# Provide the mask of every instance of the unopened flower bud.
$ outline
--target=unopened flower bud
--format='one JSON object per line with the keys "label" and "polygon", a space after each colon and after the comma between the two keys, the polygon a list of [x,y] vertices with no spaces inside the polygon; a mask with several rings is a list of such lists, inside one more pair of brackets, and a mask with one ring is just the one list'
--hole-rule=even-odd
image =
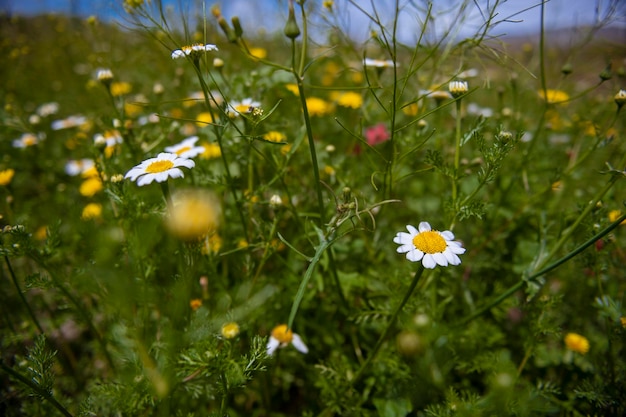
{"label": "unopened flower bud", "polygon": [[271,196],[269,203],[272,208],[277,208],[283,204],[282,200],[280,196],[276,194],[275,194]]}
{"label": "unopened flower bud", "polygon": [[235,322],[231,322],[224,324],[221,329],[221,333],[224,338],[227,339],[231,339],[235,337],[240,333],[240,329],[238,324]]}
{"label": "unopened flower bud", "polygon": [[229,42],[233,43],[237,43],[236,42],[238,38],[233,30],[222,16],[221,15],[218,19],[218,24],[226,36]]}
{"label": "unopened flower bud", "polygon": [[214,58],[213,63],[214,68],[221,70],[222,69],[224,65],[224,61],[220,58]]}
{"label": "unopened flower bud", "polygon": [[454,81],[450,82],[448,87],[450,92],[454,98],[457,98],[467,93],[468,91],[468,83],[465,81]]}
{"label": "unopened flower bud", "polygon": [[301,33],[295,18],[295,13],[292,0],[289,3],[289,12],[288,19],[284,28],[284,34],[289,38],[293,40],[297,38]]}
{"label": "unopened flower bud", "polygon": [[414,356],[423,352],[424,348],[424,342],[422,338],[416,333],[407,331],[404,331],[397,335],[397,341],[396,339],[398,351],[401,355],[409,357]]}
{"label": "unopened flower bud", "polygon": [[571,64],[571,63],[567,62],[569,63],[564,64],[561,69],[561,73],[566,76],[572,73],[573,72],[573,68]]}
{"label": "unopened flower bud", "polygon": [[611,68],[611,64],[609,63],[605,69],[599,74],[599,76],[602,82],[609,80],[612,78]]}
{"label": "unopened flower bud", "polygon": [[243,34],[243,30],[241,26],[240,20],[239,20],[238,16],[235,16],[231,18],[231,22],[232,22],[235,34],[238,37],[236,38],[240,38]]}

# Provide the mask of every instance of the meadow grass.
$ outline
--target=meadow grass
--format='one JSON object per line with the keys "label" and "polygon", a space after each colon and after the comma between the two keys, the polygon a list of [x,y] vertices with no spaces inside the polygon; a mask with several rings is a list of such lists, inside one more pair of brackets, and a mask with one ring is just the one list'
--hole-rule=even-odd
{"label": "meadow grass", "polygon": [[[2,84],[0,186],[2,322],[2,415],[128,416],[339,416],[624,415],[626,386],[624,289],[626,172],[624,44],[599,37],[602,28],[620,17],[614,1],[595,26],[577,29],[565,42],[543,27],[524,41],[499,36],[498,5],[458,0],[450,27],[434,31],[435,10],[430,3],[396,2],[392,19],[371,4],[355,1],[284,1],[284,31],[264,34],[205,4],[193,17],[167,9],[158,1],[125,0],[125,26],[61,16],[1,17]],[[361,42],[347,35],[347,8],[368,18],[371,37]],[[472,35],[461,39],[457,33],[477,6],[485,23]],[[415,18],[415,43],[399,42],[399,22],[405,13]]]}

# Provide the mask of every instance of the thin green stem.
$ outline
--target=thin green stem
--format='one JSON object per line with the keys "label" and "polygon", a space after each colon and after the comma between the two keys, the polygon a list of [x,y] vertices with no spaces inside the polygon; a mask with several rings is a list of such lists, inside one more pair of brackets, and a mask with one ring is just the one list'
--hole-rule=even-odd
{"label": "thin green stem", "polygon": [[456,326],[462,326],[467,324],[499,304],[506,299],[518,291],[528,282],[534,280],[539,277],[556,268],[574,257],[619,226],[622,221],[626,220],[626,213],[619,218],[604,229],[599,232],[574,250],[558,260],[533,274],[524,280],[524,278],[518,282],[501,294],[494,300],[474,313],[459,322],[454,325]]}
{"label": "thin green stem", "polygon": [[26,307],[29,314],[33,322],[37,328],[40,334],[45,334],[36,316],[31,308],[22,291],[20,287],[8,256],[5,255],[4,259],[15,287],[21,300]]}
{"label": "thin green stem", "polygon": [[420,265],[413,278],[411,283],[402,300],[393,313],[385,329],[379,338],[374,348],[370,354],[355,375],[350,381],[350,387],[354,386],[363,376],[368,367],[377,355],[379,351],[391,332],[400,312],[413,293],[424,271],[424,267]]}
{"label": "thin green stem", "polygon": [[62,414],[67,417],[73,417],[73,415],[54,398],[50,392],[48,392],[32,381],[31,379],[27,378],[18,372],[7,366],[3,363],[0,363],[0,368],[11,376],[30,388],[35,392],[41,397],[49,402]]}
{"label": "thin green stem", "polygon": [[459,170],[460,164],[461,142],[461,109],[462,101],[460,97],[456,102],[456,116],[455,142],[454,171],[452,181],[452,206],[454,211],[453,220],[449,229],[452,230],[454,225],[454,218],[456,217],[456,213],[458,209],[457,205],[458,191]]}

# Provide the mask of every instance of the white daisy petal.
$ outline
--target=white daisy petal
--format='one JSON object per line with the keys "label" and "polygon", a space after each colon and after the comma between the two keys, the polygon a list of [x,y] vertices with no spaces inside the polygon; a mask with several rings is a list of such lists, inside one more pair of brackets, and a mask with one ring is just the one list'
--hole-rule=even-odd
{"label": "white daisy petal", "polygon": [[407,225],[406,228],[409,232],[411,237],[417,235],[419,233],[417,229],[413,226],[411,225]]}
{"label": "white daisy petal", "polygon": [[418,228],[418,229],[420,233],[428,231],[431,231],[431,227],[429,223],[427,222],[420,222]]}
{"label": "white daisy petal", "polygon": [[308,348],[304,343],[298,334],[293,333],[292,345],[299,351],[304,354],[308,353]]}
{"label": "white daisy petal", "polygon": [[280,343],[278,340],[273,337],[270,337],[270,338],[267,345],[267,355],[271,356],[276,350],[279,347]]}
{"label": "white daisy petal", "polygon": [[443,253],[439,252],[438,253],[434,253],[431,255],[437,264],[443,266],[447,266],[448,264],[447,260]]}
{"label": "white daisy petal", "polygon": [[431,254],[425,254],[425,255],[422,260],[422,263],[425,268],[429,269],[433,269],[437,264]]}
{"label": "white daisy petal", "polygon": [[407,256],[406,254],[407,259],[413,262],[419,262],[424,257],[424,253],[423,252],[418,250],[412,249],[411,251],[407,252]]}

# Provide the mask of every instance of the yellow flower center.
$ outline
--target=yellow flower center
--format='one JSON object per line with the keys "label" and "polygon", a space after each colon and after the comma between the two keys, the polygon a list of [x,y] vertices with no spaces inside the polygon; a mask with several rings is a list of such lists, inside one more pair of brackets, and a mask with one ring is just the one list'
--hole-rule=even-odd
{"label": "yellow flower center", "polygon": [[146,173],[157,173],[164,172],[170,169],[174,166],[173,162],[169,160],[162,160],[151,163],[146,169]]}
{"label": "yellow flower center", "polygon": [[272,336],[282,344],[283,343],[289,343],[292,341],[293,337],[293,332],[286,327],[288,326],[284,324],[282,325],[276,326],[272,331]]}
{"label": "yellow flower center", "polygon": [[188,146],[181,148],[175,152],[177,155],[181,155],[186,152],[190,150],[192,148]]}
{"label": "yellow flower center", "polygon": [[438,232],[434,231],[427,231],[417,234],[413,239],[413,244],[416,248],[425,253],[429,254],[440,253],[445,251],[447,244],[444,238]]}
{"label": "yellow flower center", "polygon": [[240,113],[246,113],[250,112],[250,110],[251,106],[246,104],[239,104],[235,106],[235,109]]}

